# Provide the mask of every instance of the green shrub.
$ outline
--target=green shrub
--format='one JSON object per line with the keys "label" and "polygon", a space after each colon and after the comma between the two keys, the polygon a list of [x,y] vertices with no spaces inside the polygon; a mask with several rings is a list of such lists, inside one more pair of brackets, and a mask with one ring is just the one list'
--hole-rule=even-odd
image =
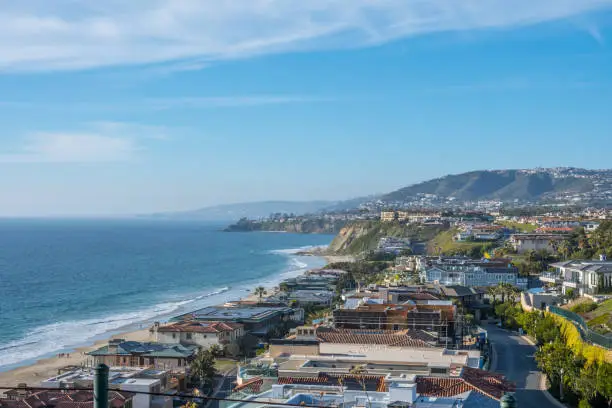
{"label": "green shrub", "polygon": [[598,305],[594,302],[583,302],[585,303],[580,303],[572,307],[571,306],[571,311],[575,313],[587,313],[592,311],[596,309]]}

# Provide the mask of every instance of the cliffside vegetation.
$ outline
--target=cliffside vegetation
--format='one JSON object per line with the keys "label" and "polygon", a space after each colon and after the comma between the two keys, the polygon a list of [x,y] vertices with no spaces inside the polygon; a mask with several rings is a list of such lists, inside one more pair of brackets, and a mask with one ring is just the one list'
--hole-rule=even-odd
{"label": "cliffside vegetation", "polygon": [[398,222],[361,221],[351,223],[342,228],[329,246],[329,252],[339,254],[358,254],[371,251],[376,249],[381,237],[386,237],[410,238],[413,242],[424,242],[428,241],[447,228],[442,226],[433,226],[410,224],[402,224]]}
{"label": "cliffside vegetation", "polygon": [[339,232],[346,222],[342,221],[329,221],[322,218],[314,217],[298,217],[290,220],[273,219],[263,220],[250,220],[246,218],[242,218],[237,222],[227,227],[224,231],[229,232],[245,232],[272,231],[298,233],[318,233],[335,234]]}

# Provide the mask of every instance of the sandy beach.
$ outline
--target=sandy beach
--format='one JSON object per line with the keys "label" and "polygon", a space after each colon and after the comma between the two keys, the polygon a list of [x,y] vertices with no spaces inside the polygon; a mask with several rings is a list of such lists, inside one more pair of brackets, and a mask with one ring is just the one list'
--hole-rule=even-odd
{"label": "sandy beach", "polygon": [[0,385],[5,386],[16,386],[19,384],[24,383],[30,386],[39,386],[40,382],[57,375],[59,370],[68,366],[82,366],[87,364],[88,357],[85,353],[95,350],[102,346],[107,344],[109,339],[118,338],[135,341],[151,341],[149,329],[122,333],[112,336],[108,339],[101,340],[91,345],[75,349],[75,351],[66,356],[60,357],[57,356],[39,360],[32,365],[21,367],[5,372],[0,372]]}
{"label": "sandy beach", "polygon": [[[118,338],[135,341],[153,341],[148,328],[140,330],[120,333],[98,341],[88,346],[77,348],[71,353],[61,357],[57,356],[39,360],[30,365],[16,368],[5,372],[0,372],[0,385],[5,386],[15,386],[24,383],[30,386],[38,386],[43,381],[54,376],[58,375],[58,371],[66,367],[73,366],[84,366],[90,364],[91,359],[86,354],[107,344],[109,340]],[[325,249],[323,246],[303,255],[317,256],[325,258],[327,263],[340,262],[349,262],[354,261],[354,256],[347,256],[325,255]],[[255,295],[254,288],[249,294],[244,296],[241,300],[255,302],[259,301],[259,296]],[[264,298],[276,294],[279,290],[278,285],[271,287],[265,286],[266,294]]]}

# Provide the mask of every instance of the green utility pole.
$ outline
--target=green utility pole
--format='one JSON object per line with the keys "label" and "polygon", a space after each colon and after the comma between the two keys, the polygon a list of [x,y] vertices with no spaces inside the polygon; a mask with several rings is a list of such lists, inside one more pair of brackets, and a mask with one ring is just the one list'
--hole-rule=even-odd
{"label": "green utility pole", "polygon": [[513,393],[505,393],[500,400],[500,407],[503,408],[517,408],[517,404],[516,399]]}
{"label": "green utility pole", "polygon": [[104,364],[99,364],[95,369],[95,374],[93,387],[94,397],[94,408],[108,408],[108,387],[109,367]]}

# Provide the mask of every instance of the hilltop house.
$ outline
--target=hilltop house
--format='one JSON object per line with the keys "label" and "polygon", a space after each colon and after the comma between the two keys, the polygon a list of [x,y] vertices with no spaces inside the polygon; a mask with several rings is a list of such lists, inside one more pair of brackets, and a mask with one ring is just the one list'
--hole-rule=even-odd
{"label": "hilltop house", "polygon": [[510,242],[514,249],[519,253],[523,253],[531,250],[535,251],[544,250],[550,252],[555,252],[555,246],[566,239],[567,239],[567,235],[557,234],[513,234],[510,239]]}
{"label": "hilltop house", "polygon": [[561,285],[564,295],[568,289],[573,289],[577,295],[594,294],[605,288],[612,288],[612,261],[607,261],[603,255],[599,261],[593,260],[573,260],[551,264],[555,269],[555,273],[547,273],[540,276],[540,281]]}
{"label": "hilltop house", "polygon": [[481,287],[494,286],[500,283],[507,283],[520,288],[525,287],[528,283],[523,279],[519,278],[518,269],[512,265],[510,261],[505,259],[477,260],[473,260],[459,257],[455,258],[443,258],[441,257],[430,260],[423,264],[420,275],[426,282],[437,283],[441,285],[452,286],[458,285],[463,286]]}

